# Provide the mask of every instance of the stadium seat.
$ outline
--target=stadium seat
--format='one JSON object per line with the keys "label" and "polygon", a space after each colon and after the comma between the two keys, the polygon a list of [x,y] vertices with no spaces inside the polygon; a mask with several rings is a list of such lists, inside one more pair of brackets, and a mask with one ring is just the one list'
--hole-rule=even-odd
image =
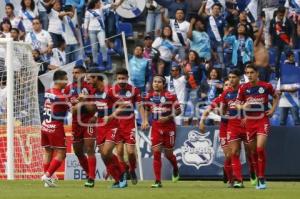
{"label": "stadium seat", "polygon": [[132,37],[133,35],[133,27],[131,23],[124,22],[120,22],[119,25],[119,31],[120,33],[124,31],[125,32],[125,36],[128,37]]}

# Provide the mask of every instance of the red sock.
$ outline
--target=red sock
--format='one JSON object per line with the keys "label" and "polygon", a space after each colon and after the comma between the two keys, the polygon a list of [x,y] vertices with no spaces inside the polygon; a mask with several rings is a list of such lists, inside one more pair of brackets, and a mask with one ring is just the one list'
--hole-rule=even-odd
{"label": "red sock", "polygon": [[255,174],[256,172],[256,164],[252,157],[252,154],[247,154],[247,162],[249,170],[250,175],[251,174]]}
{"label": "red sock", "polygon": [[43,165],[44,173],[46,173],[50,165],[50,161],[49,163],[44,163]]}
{"label": "red sock", "polygon": [[258,147],[257,150],[258,161],[257,162],[258,170],[257,168],[258,172],[258,178],[264,178],[265,176],[266,159],[266,153],[264,148],[262,148]]}
{"label": "red sock", "polygon": [[60,161],[54,158],[54,160],[53,158],[48,169],[46,173],[47,177],[51,177],[55,171],[59,168],[62,163],[62,161]]}
{"label": "red sock", "polygon": [[123,169],[121,170],[127,171],[129,168],[127,164],[123,161],[121,161],[119,160],[121,168]]}
{"label": "red sock", "polygon": [[90,156],[87,158],[88,162],[88,167],[89,173],[88,175],[90,179],[95,179],[96,171],[96,157],[94,156]]}
{"label": "red sock", "polygon": [[126,168],[127,164],[124,169],[124,165],[122,165],[122,164],[119,160],[117,156],[113,154],[112,158],[116,165],[115,164],[116,167],[120,172],[122,175],[126,170]]}
{"label": "red sock", "polygon": [[117,163],[116,163],[114,158],[109,158],[111,159],[104,159],[104,163],[106,166],[107,172],[113,177],[116,182],[119,182],[120,180],[121,173],[120,172],[117,168],[116,170],[117,166]]}
{"label": "red sock", "polygon": [[174,154],[173,154],[166,156],[166,157],[172,165],[173,166],[173,170],[177,172],[178,172],[178,169],[177,162],[176,158]]}
{"label": "red sock", "polygon": [[256,175],[258,175],[258,167],[257,163],[258,161],[258,157],[257,152],[253,153],[251,155],[252,164],[254,165]]}
{"label": "red sock", "polygon": [[242,181],[243,180],[242,177],[241,168],[242,170],[241,165],[240,159],[239,155],[232,155],[231,157],[231,161],[233,173],[234,180]]}
{"label": "red sock", "polygon": [[156,151],[152,154],[154,154],[153,165],[154,172],[156,181],[161,181],[161,168],[162,164],[161,159],[161,152]]}
{"label": "red sock", "polygon": [[130,155],[128,156],[129,166],[129,170],[130,172],[135,171],[136,167],[136,158],[135,154]]}
{"label": "red sock", "polygon": [[89,174],[89,170],[88,161],[87,157],[85,155],[83,156],[78,157],[79,162],[81,166],[86,173],[87,176]]}
{"label": "red sock", "polygon": [[224,168],[228,181],[231,182],[233,181],[232,176],[232,169],[231,160],[232,159],[228,158],[226,160],[225,158],[224,164]]}

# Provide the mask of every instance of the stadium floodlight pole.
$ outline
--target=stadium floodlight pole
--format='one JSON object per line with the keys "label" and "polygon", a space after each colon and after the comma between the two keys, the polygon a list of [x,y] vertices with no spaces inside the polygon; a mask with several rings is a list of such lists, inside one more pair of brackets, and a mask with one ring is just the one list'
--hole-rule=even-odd
{"label": "stadium floodlight pole", "polygon": [[9,180],[13,180],[14,178],[14,125],[14,101],[13,97],[14,91],[14,80],[13,59],[13,42],[12,38],[5,39],[6,41],[6,59],[5,64],[6,62],[7,76],[7,85],[6,83],[7,89],[7,155],[7,163],[6,167],[7,171],[7,179]]}
{"label": "stadium floodlight pole", "polygon": [[[140,180],[144,181],[143,174],[142,161],[141,156],[141,152],[139,146],[139,139],[140,137],[138,133],[137,124],[135,119],[135,129],[136,145],[137,154],[138,158],[138,162],[139,170]],[[129,64],[128,57],[128,56],[126,40],[125,32],[123,30],[122,35],[122,40],[124,52],[125,61],[125,65],[128,72],[129,78],[130,76]],[[130,78],[129,79],[129,83],[130,82]]]}

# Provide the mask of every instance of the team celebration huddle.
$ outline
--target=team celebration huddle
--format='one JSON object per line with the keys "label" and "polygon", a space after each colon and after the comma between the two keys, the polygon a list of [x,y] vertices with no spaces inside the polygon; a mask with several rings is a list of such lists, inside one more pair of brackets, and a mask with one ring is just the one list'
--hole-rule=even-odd
{"label": "team celebration huddle", "polygon": [[[55,181],[51,177],[64,160],[66,152],[65,135],[63,124],[64,118],[69,110],[72,112],[73,148],[81,166],[88,175],[85,187],[94,187],[96,168],[95,147],[98,146],[108,174],[112,176],[115,181],[112,188],[126,188],[128,174],[133,185],[137,185],[135,142],[135,130],[136,126],[134,109],[137,109],[142,120],[141,128],[145,130],[149,127],[149,117],[151,113],[151,137],[153,156],[153,168],[155,176],[155,183],[150,187],[155,188],[162,187],[161,178],[161,154],[162,150],[173,167],[172,182],[179,181],[179,172],[173,150],[176,134],[175,117],[181,114],[182,110],[175,94],[166,90],[166,80],[164,76],[154,75],[152,82],[152,87],[148,93],[142,93],[136,88],[128,83],[128,70],[121,68],[116,71],[116,84],[112,86],[108,85],[103,75],[97,70],[87,70],[81,66],[75,66],[73,70],[73,83],[68,85],[67,72],[60,70],[56,71],[53,76],[54,86],[45,93],[44,119],[42,123],[42,145],[45,149],[44,158],[44,174],[42,179],[47,187],[56,187]],[[266,159],[265,147],[270,127],[269,117],[273,115],[280,97],[269,83],[259,81],[257,66],[249,64],[244,70],[250,82],[240,85],[240,73],[237,69],[230,71],[222,94],[214,100],[204,113],[200,122],[200,131],[205,132],[205,120],[210,111],[214,109],[219,109],[219,113],[222,117],[220,125],[220,141],[225,154],[224,171],[226,181],[230,187],[243,188],[242,166],[240,161],[241,143],[245,145],[251,183],[258,189],[266,189],[266,181],[265,177]],[[124,159],[124,144],[128,155],[128,166]],[[273,104],[269,110],[268,106],[269,96],[273,97]]]}

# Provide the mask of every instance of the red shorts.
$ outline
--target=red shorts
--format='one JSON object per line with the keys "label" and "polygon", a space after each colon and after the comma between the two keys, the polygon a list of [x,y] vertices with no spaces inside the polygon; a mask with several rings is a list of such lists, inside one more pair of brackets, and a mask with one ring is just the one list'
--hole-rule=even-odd
{"label": "red shorts", "polygon": [[263,135],[268,136],[270,129],[270,124],[269,119],[268,117],[264,117],[261,119],[257,120],[247,119],[246,122],[246,130],[247,138],[248,142],[250,142],[256,139],[257,135]]}
{"label": "red shorts", "polygon": [[72,124],[73,142],[82,142],[84,138],[85,139],[94,139],[96,138],[96,134],[95,127],[83,126],[82,126],[77,122],[73,122]]}
{"label": "red shorts", "polygon": [[132,119],[120,119],[118,120],[119,124],[119,130],[118,128],[119,138],[120,138],[119,142],[125,143],[131,145],[135,145],[136,142],[135,137],[135,118],[130,118]]}
{"label": "red shorts", "polygon": [[[97,126],[97,135],[96,142],[97,140],[97,145],[101,145],[105,143],[106,142],[112,142],[116,144],[121,141],[120,140],[118,129],[118,124],[117,120],[113,120],[103,126]],[[100,123],[101,123],[101,121],[97,122]]]}
{"label": "red shorts", "polygon": [[63,123],[59,122],[52,122],[49,124],[44,124],[42,125],[41,136],[41,143],[42,147],[62,148],[66,148],[65,134],[64,127]]}
{"label": "red shorts", "polygon": [[219,129],[219,137],[221,145],[222,148],[228,146],[227,134],[227,130],[228,122],[221,121]]}
{"label": "red shorts", "polygon": [[173,148],[175,144],[176,132],[176,128],[175,124],[165,125],[161,125],[153,123],[152,126],[151,137],[152,147],[160,145],[167,149],[171,149]]}
{"label": "red shorts", "polygon": [[229,143],[235,141],[240,140],[244,142],[247,142],[247,136],[245,128],[241,123],[241,120],[230,120],[228,121],[227,134],[227,139]]}

